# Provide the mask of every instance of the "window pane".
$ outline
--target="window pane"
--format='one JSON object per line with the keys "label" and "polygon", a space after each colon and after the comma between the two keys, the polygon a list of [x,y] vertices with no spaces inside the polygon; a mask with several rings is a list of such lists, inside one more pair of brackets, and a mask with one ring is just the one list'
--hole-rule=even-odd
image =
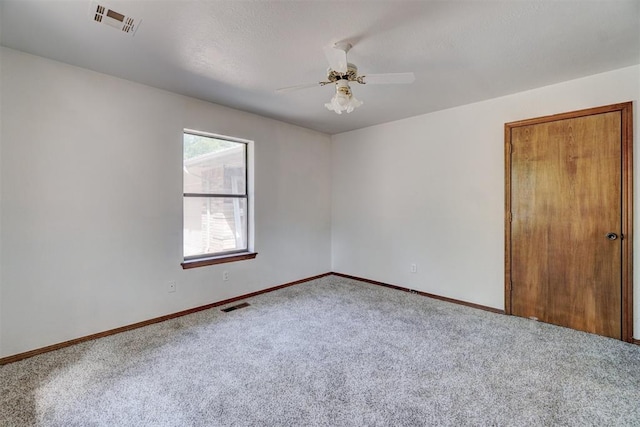
{"label": "window pane", "polygon": [[246,170],[245,157],[246,144],[184,133],[184,142],[183,193],[230,194],[246,194]]}
{"label": "window pane", "polygon": [[184,197],[184,257],[197,255],[212,254],[247,249],[247,202],[245,198],[203,197]]}

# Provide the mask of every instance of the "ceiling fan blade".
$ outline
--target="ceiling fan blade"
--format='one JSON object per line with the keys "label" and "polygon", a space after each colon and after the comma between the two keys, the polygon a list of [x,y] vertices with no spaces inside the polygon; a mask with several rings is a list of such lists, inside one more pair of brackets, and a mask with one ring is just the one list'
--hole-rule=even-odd
{"label": "ceiling fan blade", "polygon": [[347,73],[347,53],[351,45],[347,43],[337,43],[336,45],[324,47],[324,51],[325,55],[329,63],[331,69],[337,72],[342,73]]}
{"label": "ceiling fan blade", "polygon": [[407,73],[396,73],[374,74],[368,74],[363,76],[363,80],[365,84],[409,84],[415,82],[415,76],[413,72],[409,72]]}
{"label": "ceiling fan blade", "polygon": [[280,88],[276,89],[276,92],[281,93],[286,93],[317,86],[321,86],[322,85],[318,82],[314,83],[311,83],[292,86]]}

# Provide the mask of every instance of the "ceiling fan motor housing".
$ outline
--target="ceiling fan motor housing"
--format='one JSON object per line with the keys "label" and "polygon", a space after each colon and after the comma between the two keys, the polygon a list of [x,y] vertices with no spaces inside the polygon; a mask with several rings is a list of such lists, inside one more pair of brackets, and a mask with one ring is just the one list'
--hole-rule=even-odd
{"label": "ceiling fan motor housing", "polygon": [[340,80],[353,81],[358,81],[357,67],[353,64],[349,63],[347,67],[347,72],[343,73],[338,72],[330,68],[328,70],[328,74],[327,78],[329,82],[336,82]]}

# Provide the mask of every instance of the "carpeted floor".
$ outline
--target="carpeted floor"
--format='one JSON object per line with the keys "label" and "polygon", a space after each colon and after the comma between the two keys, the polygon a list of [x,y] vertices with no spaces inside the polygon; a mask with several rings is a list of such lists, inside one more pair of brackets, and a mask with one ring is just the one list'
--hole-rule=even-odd
{"label": "carpeted floor", "polygon": [[248,299],[249,307],[223,314],[218,308],[90,342],[0,367],[0,426],[412,426],[423,425],[524,426],[589,426],[640,425],[640,346],[509,316],[494,314],[373,285],[331,276]]}

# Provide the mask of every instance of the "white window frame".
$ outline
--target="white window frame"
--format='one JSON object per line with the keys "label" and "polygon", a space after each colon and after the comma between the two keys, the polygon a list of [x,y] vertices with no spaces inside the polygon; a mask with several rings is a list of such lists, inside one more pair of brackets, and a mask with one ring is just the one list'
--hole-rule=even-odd
{"label": "white window frame", "polygon": [[[245,212],[246,230],[246,235],[242,236],[244,239],[244,248],[228,251],[185,256],[183,245],[182,254],[183,258],[182,267],[186,269],[190,268],[249,259],[253,259],[258,254],[254,252],[253,241],[253,210],[254,206],[253,199],[253,141],[245,139],[185,128],[182,135],[187,134],[244,144],[245,170],[245,190],[244,194],[210,193],[185,193],[183,184],[183,213],[184,211],[184,202],[185,198],[190,197],[231,198],[235,200],[246,199],[246,214]],[[184,165],[184,153],[183,151],[182,162]],[[183,233],[184,231],[184,216],[183,218]],[[182,241],[184,246],[184,234]],[[238,212],[237,208],[234,212]]]}

